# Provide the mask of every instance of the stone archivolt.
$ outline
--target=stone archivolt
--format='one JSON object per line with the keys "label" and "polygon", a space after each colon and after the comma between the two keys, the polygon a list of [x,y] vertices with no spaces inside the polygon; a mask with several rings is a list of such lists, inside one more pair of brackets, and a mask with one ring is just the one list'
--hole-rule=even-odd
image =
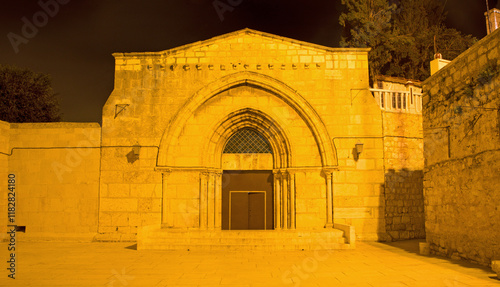
{"label": "stone archivolt", "polygon": [[[269,76],[253,72],[238,72],[221,78],[216,81],[209,84],[193,95],[177,113],[162,138],[158,158],[158,166],[169,166],[167,158],[176,156],[169,154],[169,150],[174,140],[178,138],[188,119],[196,113],[196,110],[211,98],[222,92],[241,85],[256,86],[261,88],[273,95],[281,99],[295,110],[307,125],[314,136],[320,153],[323,166],[335,166],[337,163],[336,157],[328,132],[324,123],[314,109],[301,95],[285,84]],[[266,121],[272,123],[272,118]],[[231,128],[226,124],[225,128]],[[271,125],[278,127],[275,123]],[[229,136],[232,134],[225,133]],[[239,128],[235,126],[234,129]]]}

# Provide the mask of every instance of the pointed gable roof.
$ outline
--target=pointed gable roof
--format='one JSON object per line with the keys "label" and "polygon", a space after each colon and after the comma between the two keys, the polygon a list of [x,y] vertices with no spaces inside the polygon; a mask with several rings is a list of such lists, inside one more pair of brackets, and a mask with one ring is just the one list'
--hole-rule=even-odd
{"label": "pointed gable roof", "polygon": [[160,56],[158,55],[167,56],[174,55],[191,50],[198,50],[202,48],[223,43],[261,43],[281,45],[279,48],[284,50],[290,48],[310,50],[315,50],[318,52],[368,52],[370,48],[334,48],[321,45],[298,40],[273,34],[247,28],[221,35],[205,40],[195,42],[170,49],[157,52],[143,52],[121,53],[113,53],[113,56]]}

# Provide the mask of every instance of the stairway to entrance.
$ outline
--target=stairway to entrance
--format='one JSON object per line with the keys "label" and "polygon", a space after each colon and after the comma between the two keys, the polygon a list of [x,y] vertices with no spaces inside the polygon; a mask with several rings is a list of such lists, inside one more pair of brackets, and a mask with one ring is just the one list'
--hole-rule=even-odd
{"label": "stairway to entrance", "polygon": [[138,250],[174,250],[207,251],[238,250],[319,250],[342,249],[350,249],[354,248],[354,242],[349,242],[344,231],[337,229],[307,230],[308,231],[296,230],[190,230],[172,229],[162,228],[158,226],[146,226],[139,229],[137,240],[137,246]]}

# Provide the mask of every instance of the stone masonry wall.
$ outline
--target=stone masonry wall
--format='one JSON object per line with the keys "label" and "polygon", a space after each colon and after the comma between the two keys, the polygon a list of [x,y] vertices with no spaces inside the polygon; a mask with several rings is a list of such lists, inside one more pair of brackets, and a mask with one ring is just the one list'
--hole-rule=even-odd
{"label": "stone masonry wall", "polygon": [[432,252],[457,259],[461,258],[489,266],[491,261],[500,259],[500,163],[500,97],[498,91],[500,83],[500,29],[484,38],[424,82],[424,141],[425,155],[424,188],[427,240]]}
{"label": "stone masonry wall", "polygon": [[385,208],[386,230],[390,240],[402,240],[418,238],[425,238],[424,217],[423,180],[423,153],[422,116],[417,114],[383,112],[384,124],[384,146],[385,180],[384,188],[385,196]]}
{"label": "stone masonry wall", "polygon": [[91,241],[97,233],[97,224],[99,184],[100,128],[97,123],[23,123],[21,124],[10,124],[10,139],[9,146],[12,153],[8,158],[8,172],[16,175],[16,224],[20,226],[26,226],[26,233],[19,232],[17,236],[21,240],[78,240]]}
{"label": "stone masonry wall", "polygon": [[[383,141],[380,134],[374,138],[357,137],[347,138],[334,138],[333,140],[337,149],[337,154],[339,158],[339,170],[333,173],[334,191],[334,221],[338,223],[352,225],[356,227],[356,238],[362,240],[386,240],[384,210],[385,203],[383,189],[384,176],[383,167]],[[363,151],[357,159],[354,155],[354,149],[355,145],[358,141],[364,143]],[[377,115],[380,119],[380,110]],[[345,165],[341,164],[345,161]]]}

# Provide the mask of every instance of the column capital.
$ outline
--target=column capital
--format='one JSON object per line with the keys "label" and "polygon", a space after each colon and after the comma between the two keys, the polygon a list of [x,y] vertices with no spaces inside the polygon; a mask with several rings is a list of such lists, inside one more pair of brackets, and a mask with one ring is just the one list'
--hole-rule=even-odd
{"label": "column capital", "polygon": [[222,175],[222,170],[220,169],[211,168],[207,168],[207,169],[201,172],[205,175],[211,176],[210,175],[218,176],[216,175]]}
{"label": "column capital", "polygon": [[173,171],[171,170],[173,169],[167,168],[163,169],[160,169],[158,170],[162,172],[162,174],[169,174]]}
{"label": "column capital", "polygon": [[156,166],[155,165],[154,170],[157,171],[164,173],[170,173],[172,171],[171,167],[163,166]]}
{"label": "column capital", "polygon": [[281,172],[282,176],[286,176],[285,177],[291,174],[290,173],[288,170],[289,169],[280,169],[280,174]]}
{"label": "column capital", "polygon": [[322,171],[326,176],[330,176],[334,173],[332,172],[338,171],[338,168],[334,167],[323,167]]}
{"label": "column capital", "polygon": [[171,170],[169,169],[167,170],[162,170],[161,172],[163,181],[164,179],[165,181],[170,174],[171,174]]}

